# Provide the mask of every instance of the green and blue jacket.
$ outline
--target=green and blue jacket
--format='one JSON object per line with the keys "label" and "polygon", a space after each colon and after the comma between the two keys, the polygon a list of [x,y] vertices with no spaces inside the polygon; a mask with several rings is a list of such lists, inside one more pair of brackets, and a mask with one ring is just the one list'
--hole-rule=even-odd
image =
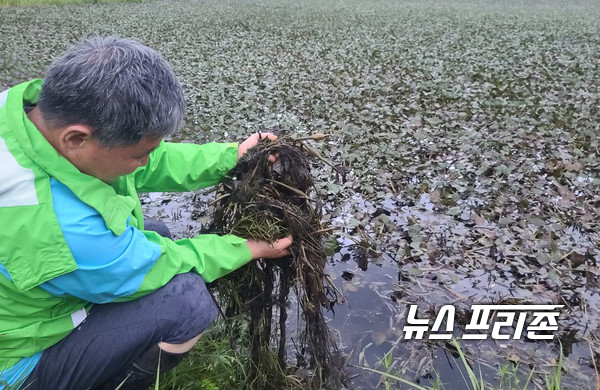
{"label": "green and blue jacket", "polygon": [[182,144],[163,143],[150,155],[149,164],[109,184],[82,173],[55,150],[27,118],[24,107],[37,101],[42,81],[34,80],[14,87],[0,95],[0,390],[4,381],[11,385],[31,372],[44,350],[58,342],[83,321],[93,304],[132,300],[150,293],[164,285],[176,274],[195,271],[211,282],[249,262],[252,255],[244,239],[234,236],[200,235],[189,239],[171,240],[143,229],[143,218],[138,192],[169,191],[189,191],[216,184],[237,162],[237,147],[236,143]]}

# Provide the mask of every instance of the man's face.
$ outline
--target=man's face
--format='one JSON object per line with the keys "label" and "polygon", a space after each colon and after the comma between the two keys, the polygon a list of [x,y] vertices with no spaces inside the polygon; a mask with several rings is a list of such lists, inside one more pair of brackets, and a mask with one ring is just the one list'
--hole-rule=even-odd
{"label": "man's face", "polygon": [[145,166],[148,162],[149,154],[158,147],[162,139],[160,138],[144,138],[137,144],[129,146],[121,146],[108,148],[100,146],[97,141],[92,141],[88,146],[85,155],[80,159],[76,165],[78,169],[82,172],[95,177],[107,183],[113,182],[117,178],[131,173],[139,167]]}

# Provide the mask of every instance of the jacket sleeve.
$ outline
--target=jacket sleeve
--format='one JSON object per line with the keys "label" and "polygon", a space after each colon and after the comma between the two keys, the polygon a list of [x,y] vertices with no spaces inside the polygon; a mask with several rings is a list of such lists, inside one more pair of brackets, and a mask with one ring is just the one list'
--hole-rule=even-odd
{"label": "jacket sleeve", "polygon": [[205,235],[199,235],[193,238],[174,240],[164,238],[154,232],[148,231],[142,231],[150,243],[158,243],[162,249],[161,255],[152,267],[146,274],[139,288],[133,294],[116,299],[119,301],[129,301],[148,294],[166,284],[174,275],[191,271],[199,273],[206,282],[211,282],[239,268],[249,262],[252,257],[250,250],[245,243],[245,239],[230,235],[221,236],[209,234]]}
{"label": "jacket sleeve", "polygon": [[156,150],[151,153],[148,164],[134,172],[135,183],[136,189],[140,192],[178,192],[194,190],[217,184],[237,162],[238,143],[209,143],[200,145],[189,143],[169,143],[163,141]]}
{"label": "jacket sleeve", "polygon": [[173,241],[162,237],[154,232],[140,230],[132,226],[128,226],[124,233],[118,236],[107,228],[103,219],[97,211],[80,200],[64,184],[52,179],[51,184],[53,202],[57,217],[67,243],[78,266],[76,270],[49,280],[40,286],[54,295],[59,296],[71,295],[95,303],[102,303],[131,300],[150,293],[166,284],[174,275],[191,271],[199,273],[206,281],[210,282],[240,267],[250,261],[252,255],[244,239],[235,236],[201,235],[192,238]]}

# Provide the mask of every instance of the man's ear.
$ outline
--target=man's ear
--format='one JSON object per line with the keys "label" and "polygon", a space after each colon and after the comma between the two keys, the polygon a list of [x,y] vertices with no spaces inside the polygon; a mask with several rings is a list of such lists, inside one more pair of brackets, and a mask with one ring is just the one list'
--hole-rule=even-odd
{"label": "man's ear", "polygon": [[93,131],[89,126],[83,125],[70,125],[61,132],[57,142],[60,144],[60,148],[68,159],[79,157],[82,153],[87,153],[90,147],[92,147],[95,141],[93,135]]}

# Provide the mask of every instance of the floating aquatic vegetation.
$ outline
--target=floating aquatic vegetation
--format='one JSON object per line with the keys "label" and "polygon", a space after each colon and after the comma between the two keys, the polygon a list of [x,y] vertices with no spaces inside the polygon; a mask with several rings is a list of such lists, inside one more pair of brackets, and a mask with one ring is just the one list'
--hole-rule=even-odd
{"label": "floating aquatic vegetation", "polygon": [[[216,282],[219,298],[228,318],[235,318],[236,330],[233,340],[248,339],[249,360],[247,388],[256,389],[279,388],[340,388],[345,381],[343,362],[323,316],[323,309],[331,309],[340,297],[334,285],[324,272],[325,256],[321,241],[328,230],[321,225],[321,202],[314,189],[308,159],[307,147],[299,140],[283,138],[276,141],[263,139],[242,158],[217,191],[218,206],[215,213],[215,223],[219,232],[271,242],[291,235],[294,241],[291,248],[292,256],[286,259],[264,259],[251,263]],[[287,364],[288,310],[290,291],[295,293],[299,311],[297,321],[290,321],[299,327],[290,337],[294,340],[297,375],[289,376],[290,370]],[[277,156],[276,162],[270,163],[269,156]]]}
{"label": "floating aquatic vegetation", "polygon": [[[323,222],[344,227],[327,241],[333,277],[345,270],[354,272],[358,292],[348,291],[349,305],[339,308],[329,324],[350,364],[374,366],[384,353],[370,346],[362,356],[359,352],[374,340],[368,332],[381,329],[362,327],[359,341],[354,336],[356,313],[370,319],[377,305],[363,299],[366,290],[357,285],[368,275],[372,282],[388,283],[378,290],[385,302],[394,304],[386,323],[391,323],[385,347],[396,339],[407,303],[422,302],[427,306],[470,301],[474,293],[480,303],[501,302],[507,298],[525,299],[529,304],[568,303],[558,336],[565,347],[565,335],[575,328],[572,353],[565,355],[565,381],[583,377],[583,385],[567,384],[571,388],[587,388],[592,356],[600,356],[599,318],[600,314],[600,206],[599,35],[600,3],[596,0],[560,1],[554,0],[493,2],[488,0],[408,1],[383,0],[371,1],[178,1],[171,0],[136,4],[97,4],[12,8],[0,11],[0,91],[32,77],[42,77],[48,64],[74,42],[101,33],[135,38],[159,51],[173,65],[185,88],[188,110],[185,125],[171,140],[199,143],[243,139],[251,132],[276,127],[299,134],[321,131],[336,135],[317,150],[334,162],[345,164],[350,171],[344,184],[328,180],[328,168],[312,167],[317,186],[325,204]],[[165,198],[145,204],[146,210],[154,208],[178,238],[194,236],[207,221],[204,206],[185,195],[162,194]],[[540,371],[558,357],[552,345],[529,343],[507,344],[524,361],[532,361]],[[399,343],[393,352],[397,364],[418,363],[433,356],[432,343]],[[507,349],[493,345],[480,363],[496,366]],[[368,374],[363,371],[354,384],[368,383]],[[388,298],[390,289],[402,296],[395,303]],[[380,268],[399,264],[400,274]],[[178,387],[194,388],[195,379]],[[384,256],[375,259],[372,248]],[[461,388],[455,381],[446,387]],[[445,363],[434,361],[436,370]]]}

